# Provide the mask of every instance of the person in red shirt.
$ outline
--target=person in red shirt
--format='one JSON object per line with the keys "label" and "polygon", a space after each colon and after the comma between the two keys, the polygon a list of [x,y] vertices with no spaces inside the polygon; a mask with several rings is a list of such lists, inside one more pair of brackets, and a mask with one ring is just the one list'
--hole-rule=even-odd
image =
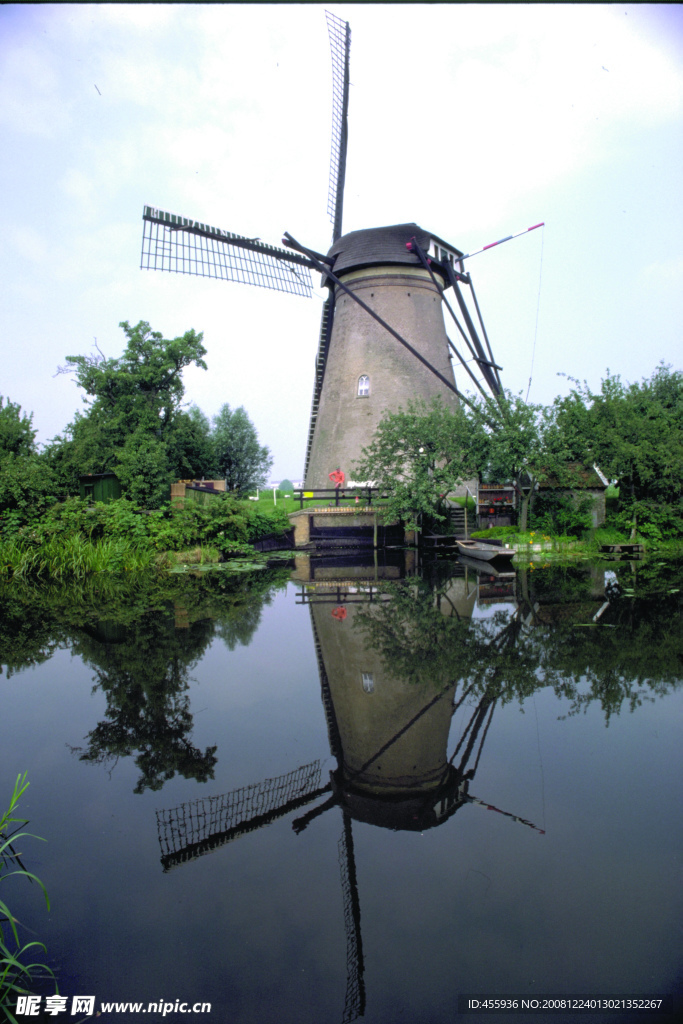
{"label": "person in red shirt", "polygon": [[345,481],[345,474],[339,467],[329,474],[329,479],[335,483],[335,489],[339,489],[343,485]]}

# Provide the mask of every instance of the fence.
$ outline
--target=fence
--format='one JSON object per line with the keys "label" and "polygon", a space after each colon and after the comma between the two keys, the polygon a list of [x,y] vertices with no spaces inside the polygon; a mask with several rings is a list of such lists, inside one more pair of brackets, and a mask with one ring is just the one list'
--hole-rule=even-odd
{"label": "fence", "polygon": [[328,505],[338,507],[341,503],[349,501],[363,501],[367,506],[371,506],[374,499],[385,499],[389,497],[389,493],[385,489],[369,486],[313,489],[312,490],[296,489],[292,492],[293,496],[299,500],[300,508],[303,509],[305,501],[327,500],[330,496],[334,497],[334,501],[328,501]]}

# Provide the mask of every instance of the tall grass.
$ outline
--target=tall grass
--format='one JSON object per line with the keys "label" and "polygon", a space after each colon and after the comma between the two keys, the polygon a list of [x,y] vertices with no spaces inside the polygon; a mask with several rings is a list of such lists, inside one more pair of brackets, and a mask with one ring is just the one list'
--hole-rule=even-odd
{"label": "tall grass", "polygon": [[[10,999],[15,1005],[17,996],[27,992],[26,984],[36,980],[38,976],[54,978],[53,970],[41,963],[24,963],[25,957],[37,947],[46,952],[44,943],[33,941],[21,946],[15,920],[6,904],[0,900],[0,1007],[11,1024],[18,1024],[10,1008]],[[35,875],[26,870],[13,844],[31,834],[20,830],[28,821],[14,816],[19,800],[29,786],[25,773],[17,776],[8,810],[0,816],[0,883],[13,876],[22,876],[37,884],[43,891],[48,911],[50,907],[49,897],[44,885]],[[6,938],[8,930],[10,946]],[[8,867],[15,867],[8,871]]]}
{"label": "tall grass", "polygon": [[94,573],[105,572],[119,574],[146,570],[154,565],[156,552],[151,548],[132,543],[124,538],[105,538],[94,542],[76,533],[50,537],[41,544],[23,542],[15,537],[0,543],[0,576],[6,579],[18,579],[35,577],[68,578],[81,578]]}

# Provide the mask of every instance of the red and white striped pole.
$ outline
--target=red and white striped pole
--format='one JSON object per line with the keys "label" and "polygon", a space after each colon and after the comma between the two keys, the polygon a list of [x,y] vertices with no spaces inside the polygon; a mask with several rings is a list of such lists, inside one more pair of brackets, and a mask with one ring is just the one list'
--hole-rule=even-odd
{"label": "red and white striped pole", "polygon": [[459,261],[469,258],[482,252],[499,245],[507,241],[534,230],[545,225],[543,221],[528,228],[514,234],[505,237],[497,241],[484,246],[480,249],[466,255],[459,257]]}

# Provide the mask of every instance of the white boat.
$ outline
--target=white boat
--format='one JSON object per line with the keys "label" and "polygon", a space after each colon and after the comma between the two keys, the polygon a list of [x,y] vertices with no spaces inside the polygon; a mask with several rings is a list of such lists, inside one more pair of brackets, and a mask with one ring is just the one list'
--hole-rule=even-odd
{"label": "white boat", "polygon": [[495,561],[499,562],[506,561],[511,561],[515,554],[513,550],[477,540],[457,540],[456,542],[460,554],[485,562],[490,562]]}

